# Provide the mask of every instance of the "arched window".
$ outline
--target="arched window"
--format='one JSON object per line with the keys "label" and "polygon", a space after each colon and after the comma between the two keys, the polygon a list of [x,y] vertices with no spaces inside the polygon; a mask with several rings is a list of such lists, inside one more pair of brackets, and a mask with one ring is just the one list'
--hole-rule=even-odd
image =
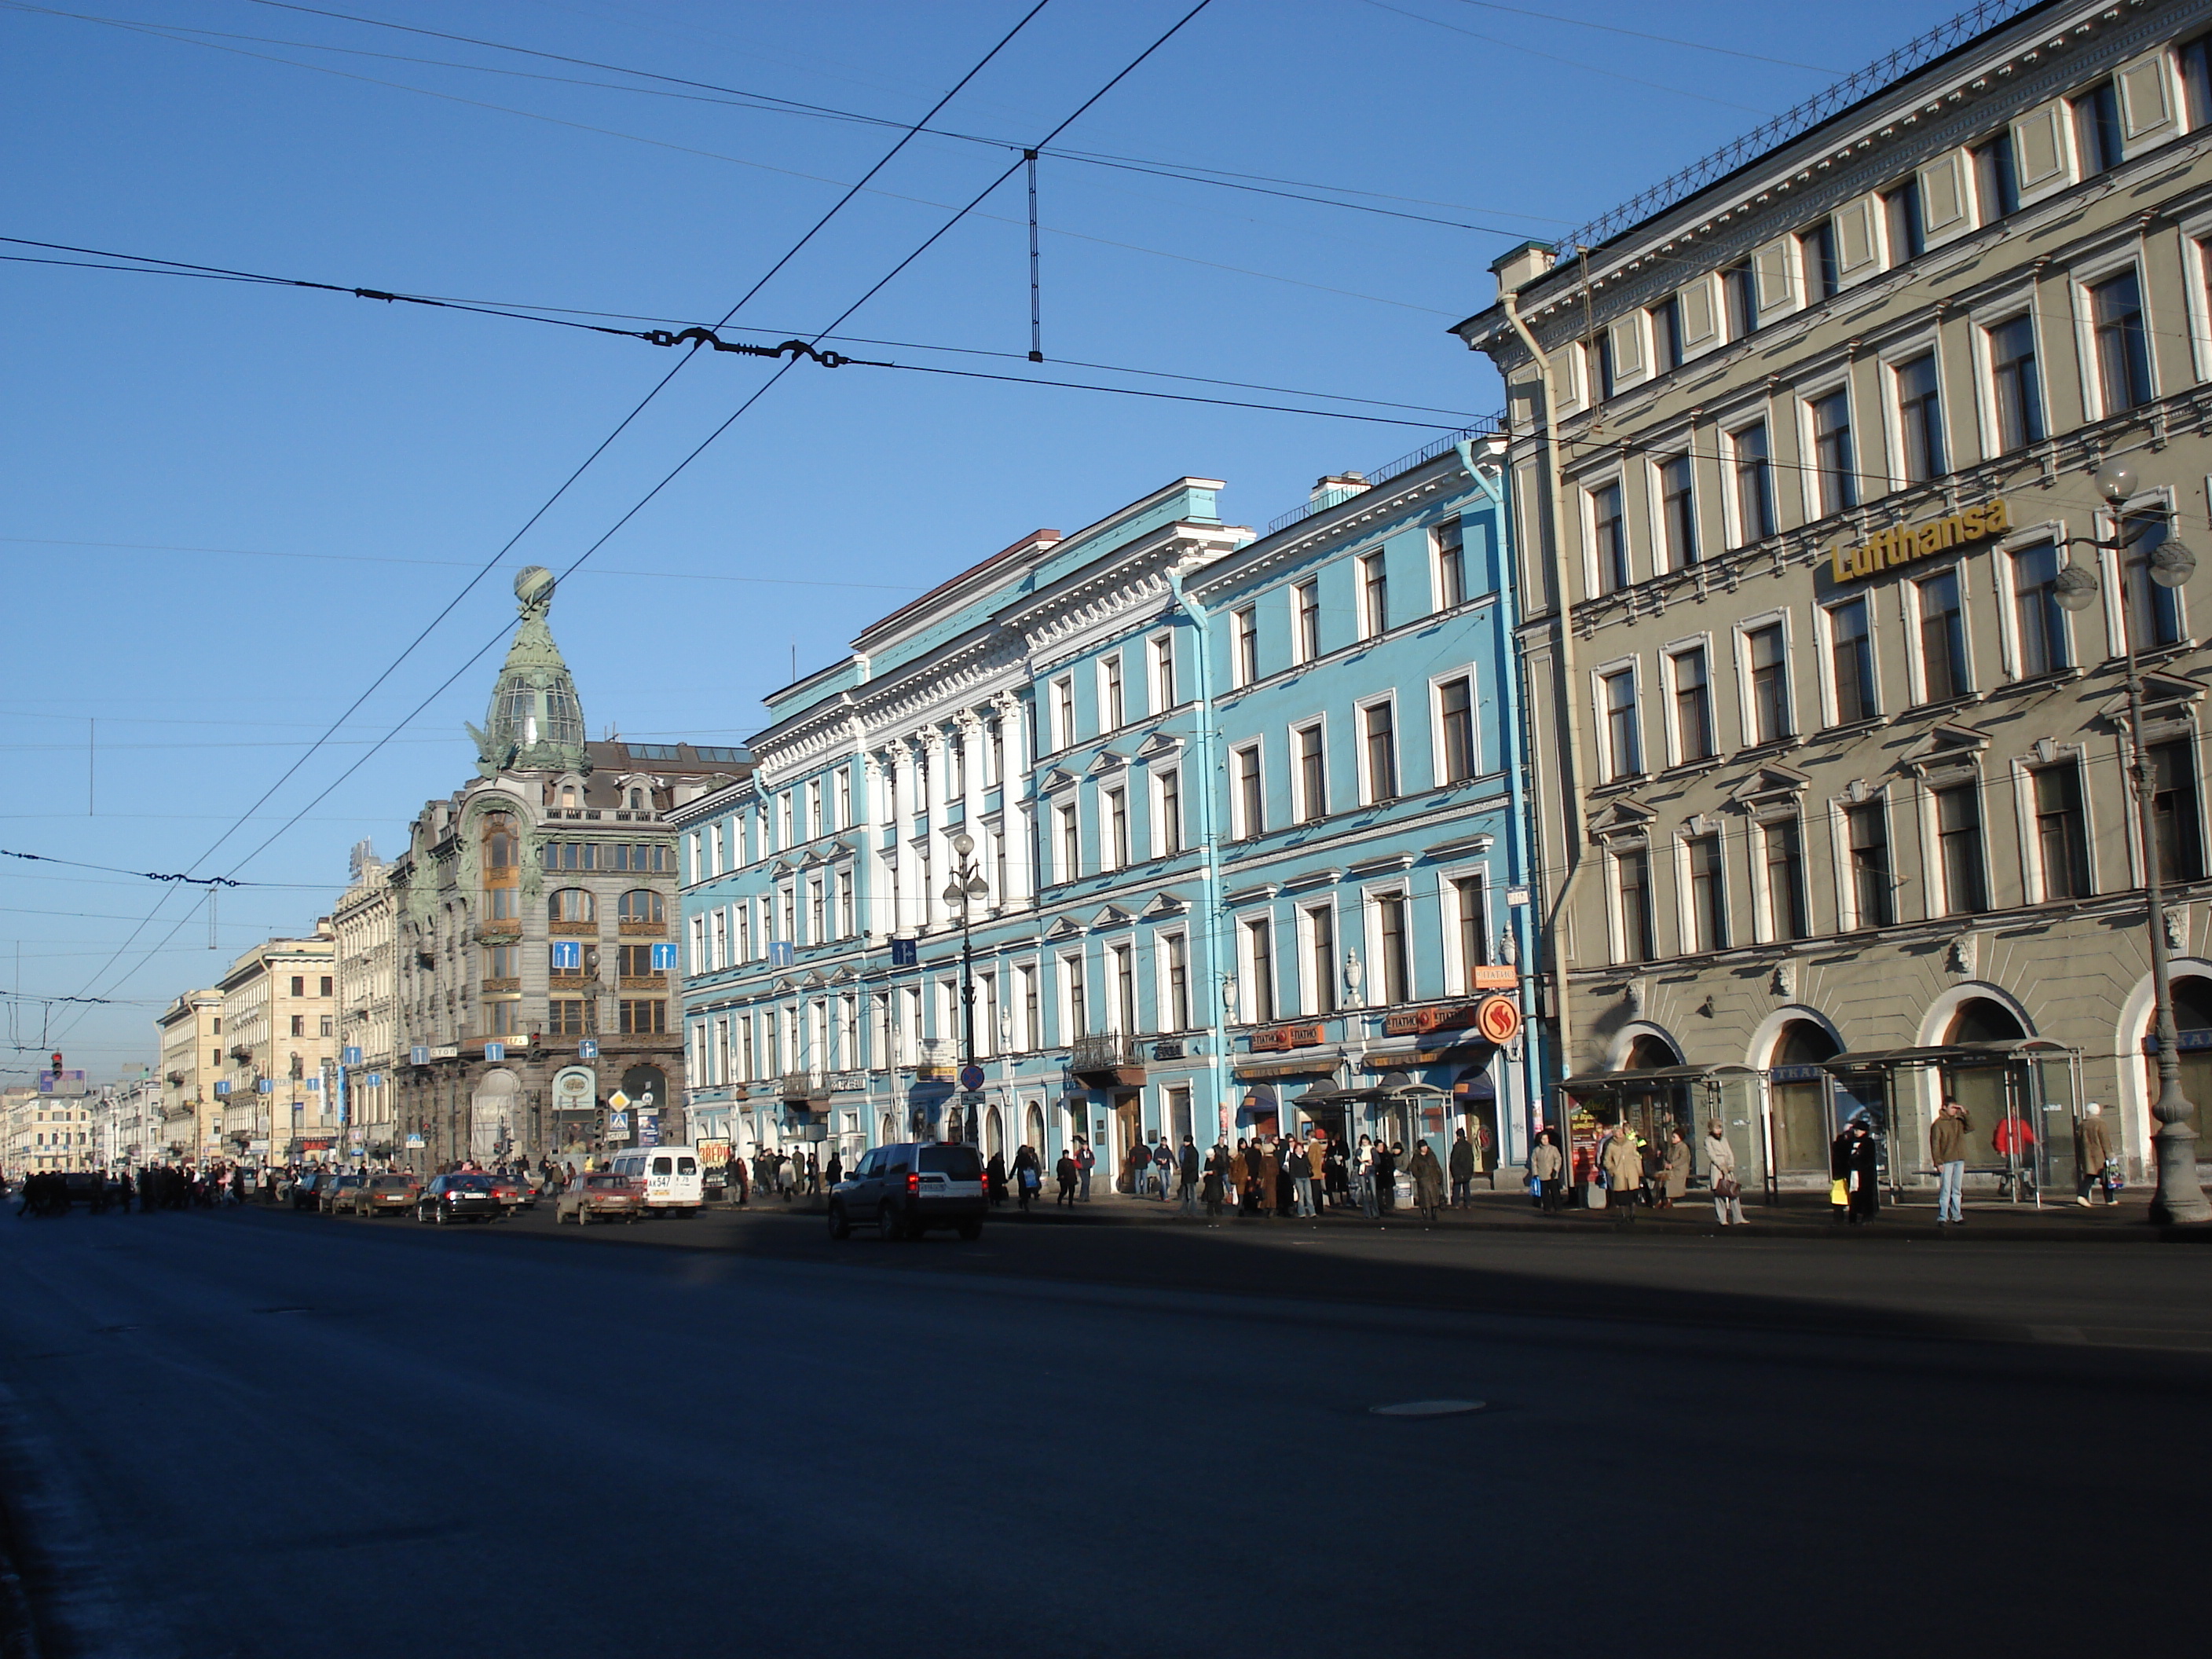
{"label": "arched window", "polygon": [[[1828,1168],[1830,1135],[1826,1086],[1818,1077],[1772,1084],[1771,1097],[1775,1167],[1781,1173],[1820,1173]],[[1826,1029],[1812,1020],[1798,1019],[1789,1022],[1778,1036],[1769,1065],[1774,1068],[1809,1066],[1832,1057],[1839,1049]]]}
{"label": "arched window", "polygon": [[[1978,1149],[1972,1158],[1996,1156],[1999,1143],[1992,1139],[2004,1121],[2021,1115],[2021,1097],[2007,1086],[2016,1071],[1994,1056],[1991,1061],[1979,1064],[1948,1064],[1942,1069],[1944,1094],[1958,1099],[1966,1112],[1971,1143]],[[1993,999],[1976,996],[1962,1004],[1955,1012],[1942,1040],[1946,1046],[1992,1044],[2023,1038],[2030,1035],[2010,1009]]]}
{"label": "arched window", "polygon": [[643,810],[645,803],[643,790],[633,788],[629,791],[629,805],[631,811]]}
{"label": "arched window", "polygon": [[655,890],[641,889],[624,891],[618,902],[618,920],[623,922],[647,922],[654,924],[665,924],[665,899],[662,894]]}
{"label": "arched window", "polygon": [[549,918],[553,922],[593,922],[596,915],[594,896],[588,890],[569,888],[555,890],[549,898]]}
{"label": "arched window", "polygon": [[518,865],[515,819],[513,814],[502,811],[484,814],[481,825],[484,870],[488,873],[512,872]]}
{"label": "arched window", "polygon": [[575,810],[580,805],[578,791],[574,784],[565,784],[561,787],[559,805],[562,810]]}

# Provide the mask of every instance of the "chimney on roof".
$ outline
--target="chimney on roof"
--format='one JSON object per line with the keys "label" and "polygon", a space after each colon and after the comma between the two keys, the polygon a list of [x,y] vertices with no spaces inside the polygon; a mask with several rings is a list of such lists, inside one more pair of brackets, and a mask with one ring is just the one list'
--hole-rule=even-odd
{"label": "chimney on roof", "polygon": [[1316,511],[1336,504],[1367,489],[1370,486],[1364,475],[1357,472],[1346,472],[1340,474],[1326,476],[1316,480],[1310,493],[1310,508]]}
{"label": "chimney on roof", "polygon": [[1514,248],[1493,261],[1490,268],[1496,278],[1500,300],[1553,269],[1556,258],[1555,246],[1538,240],[1528,240]]}

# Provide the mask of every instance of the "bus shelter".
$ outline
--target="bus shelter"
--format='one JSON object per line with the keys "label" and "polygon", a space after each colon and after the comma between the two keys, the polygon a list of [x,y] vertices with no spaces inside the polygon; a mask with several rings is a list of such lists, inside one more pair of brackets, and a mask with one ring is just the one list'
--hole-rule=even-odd
{"label": "bus shelter", "polygon": [[1702,1178],[1707,1171],[1703,1147],[1705,1122],[1719,1120],[1737,1157],[1740,1181],[1757,1172],[1770,1182],[1771,1158],[1756,1071],[1741,1065],[1698,1064],[1593,1073],[1566,1079],[1559,1085],[1567,1102],[1565,1143],[1569,1181],[1578,1192],[1596,1182],[1598,1144],[1615,1124],[1626,1123],[1647,1144],[1663,1146],[1669,1133],[1678,1130],[1691,1150],[1692,1177]]}
{"label": "bus shelter", "polygon": [[2081,1051],[2045,1038],[2014,1039],[1838,1054],[1810,1069],[1824,1072],[1827,1119],[1832,1134],[1863,1114],[1881,1141],[1884,1179],[1895,1195],[1907,1184],[1927,1185],[1936,1175],[1928,1160],[1927,1128],[1942,1099],[1956,1098],[1966,1112],[1970,1173],[1993,1176],[2005,1197],[2040,1205],[2043,1188],[2054,1184],[2070,1190],[2076,1178],[2076,1123],[2082,1094]]}

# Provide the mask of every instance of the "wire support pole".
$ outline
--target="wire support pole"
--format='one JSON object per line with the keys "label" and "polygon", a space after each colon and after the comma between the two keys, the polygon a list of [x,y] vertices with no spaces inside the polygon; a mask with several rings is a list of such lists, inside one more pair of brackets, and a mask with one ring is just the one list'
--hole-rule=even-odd
{"label": "wire support pole", "polygon": [[1024,151],[1027,183],[1030,321],[1030,343],[1029,361],[1041,363],[1045,360],[1042,350],[1039,225],[1037,199],[1037,149],[1030,149]]}

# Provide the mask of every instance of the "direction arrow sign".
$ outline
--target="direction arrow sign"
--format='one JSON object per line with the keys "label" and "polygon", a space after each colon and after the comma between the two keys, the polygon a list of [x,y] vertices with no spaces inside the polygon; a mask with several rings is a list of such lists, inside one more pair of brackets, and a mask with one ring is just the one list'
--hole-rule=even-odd
{"label": "direction arrow sign", "polygon": [[594,1060],[599,1057],[599,1048],[595,1039],[587,1038],[579,1041],[578,1050],[579,1059],[582,1060]]}

